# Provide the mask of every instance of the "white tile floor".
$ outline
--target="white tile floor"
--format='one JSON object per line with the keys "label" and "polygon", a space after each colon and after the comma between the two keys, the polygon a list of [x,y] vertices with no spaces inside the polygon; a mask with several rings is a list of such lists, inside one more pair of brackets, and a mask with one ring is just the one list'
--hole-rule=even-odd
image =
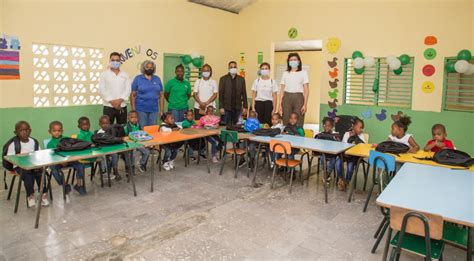
{"label": "white tile floor", "polygon": [[[258,181],[265,185],[254,189],[244,172],[234,180],[230,160],[222,176],[218,176],[218,165],[213,165],[209,175],[206,170],[205,162],[185,168],[183,160],[178,160],[176,169],[170,172],[160,172],[156,174],[154,194],[149,192],[149,176],[141,174],[136,178],[138,197],[133,197],[130,184],[125,181],[114,182],[111,188],[101,188],[98,180],[88,184],[88,195],[82,197],[73,192],[64,203],[58,186],[54,184],[54,201],[50,207],[43,209],[39,229],[33,229],[35,209],[26,209],[22,191],[19,212],[13,215],[14,200],[6,201],[6,191],[0,191],[0,260],[88,260],[92,259],[105,260],[233,260],[381,260],[383,242],[374,255],[369,252],[374,242],[373,234],[381,219],[380,212],[372,201],[366,214],[361,212],[366,193],[362,192],[355,193],[355,201],[347,204],[347,194],[330,187],[329,204],[324,204],[323,186],[317,176],[313,176],[308,185],[294,184],[293,193],[288,195],[287,184],[279,177],[275,190],[269,190],[270,171],[259,170]],[[445,260],[465,260],[465,251],[447,245],[445,252]],[[404,253],[401,260],[423,260],[418,257]]]}

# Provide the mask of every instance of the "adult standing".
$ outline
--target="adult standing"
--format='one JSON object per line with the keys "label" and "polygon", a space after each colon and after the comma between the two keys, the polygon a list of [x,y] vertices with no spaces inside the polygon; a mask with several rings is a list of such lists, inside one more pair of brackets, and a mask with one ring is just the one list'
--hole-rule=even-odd
{"label": "adult standing", "polygon": [[99,93],[103,101],[104,106],[103,109],[103,114],[109,116],[112,125],[116,119],[118,124],[125,124],[127,121],[127,99],[129,98],[131,91],[131,81],[128,75],[119,69],[121,64],[120,59],[121,55],[117,52],[112,52],[109,57],[110,62],[109,64],[109,68],[100,75],[99,84]]}
{"label": "adult standing", "polygon": [[280,108],[279,110],[282,114],[284,124],[287,125],[290,114],[294,112],[299,115],[298,125],[302,127],[304,123],[304,117],[307,110],[307,105],[309,94],[309,80],[308,73],[304,70],[302,70],[302,64],[301,59],[298,53],[289,53],[287,60],[287,71],[284,72],[280,83],[281,87],[280,103]]}
{"label": "adult standing", "polygon": [[265,62],[260,65],[260,76],[254,82],[252,86],[252,108],[257,112],[258,120],[262,123],[268,124],[270,126],[272,125],[271,120],[272,114],[276,112],[277,104],[277,96],[279,89],[277,84],[274,80],[270,78],[270,64]]}
{"label": "adult standing", "polygon": [[234,60],[228,63],[228,68],[229,72],[225,75],[220,78],[219,85],[219,104],[220,112],[223,117],[223,122],[228,125],[235,125],[238,121],[239,118],[242,113],[246,114],[248,105],[245,79],[238,74],[237,64]]}
{"label": "adult standing", "polygon": [[180,63],[175,69],[176,77],[170,80],[166,83],[164,96],[168,102],[168,111],[172,113],[176,122],[180,122],[184,121],[185,117],[185,113],[188,109],[188,101],[191,95],[192,90],[189,81],[184,79],[184,66]]}
{"label": "adult standing", "polygon": [[207,106],[211,105],[216,108],[215,98],[216,100],[218,92],[218,87],[215,80],[211,78],[212,76],[212,67],[208,64],[204,64],[202,67],[202,78],[197,80],[194,84],[194,88],[193,95],[195,100],[194,111],[195,119],[198,120],[204,115],[206,114],[206,110]]}
{"label": "adult standing", "polygon": [[141,74],[135,77],[132,83],[132,90],[130,100],[132,109],[137,111],[139,119],[139,125],[143,127],[146,126],[156,125],[157,116],[159,111],[163,112],[164,108],[164,103],[163,86],[161,80],[158,76],[154,75],[156,71],[156,66],[154,62],[150,60],[147,60],[142,63],[140,68]]}

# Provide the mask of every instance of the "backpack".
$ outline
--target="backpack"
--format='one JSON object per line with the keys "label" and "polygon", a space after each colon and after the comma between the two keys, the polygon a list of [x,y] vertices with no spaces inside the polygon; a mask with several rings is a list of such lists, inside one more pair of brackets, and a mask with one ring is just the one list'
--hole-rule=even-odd
{"label": "backpack", "polygon": [[109,145],[120,144],[124,143],[124,142],[121,137],[117,137],[106,132],[104,133],[95,133],[91,138],[93,143],[100,146],[105,145]]}
{"label": "backpack", "polygon": [[280,134],[281,133],[281,129],[277,128],[273,128],[275,129],[260,129],[253,132],[254,135],[259,136],[264,136],[275,137],[275,136]]}
{"label": "backpack", "polygon": [[356,144],[356,145],[361,143],[365,143],[358,135],[354,135],[349,137],[347,142],[352,144]]}
{"label": "backpack", "polygon": [[75,151],[87,149],[91,147],[92,143],[78,139],[74,138],[67,137],[63,137],[59,142],[56,149],[55,150],[56,152],[61,151]]}
{"label": "backpack", "polygon": [[245,132],[246,132],[246,131],[242,125],[229,125],[231,126],[227,126],[226,129],[226,130],[230,131]]}
{"label": "backpack", "polygon": [[[15,154],[17,154],[21,153],[21,146],[20,139],[16,136],[7,141],[7,143],[3,146],[2,155],[2,164],[4,168],[10,171],[14,170],[13,169],[13,164],[3,159],[6,155],[7,156],[9,146],[14,142],[14,146]],[[39,144],[37,140],[33,138],[28,137],[34,141],[34,149],[35,151],[39,150]]]}
{"label": "backpack", "polygon": [[153,139],[149,134],[143,131],[139,130],[139,131],[130,132],[128,136],[130,139],[136,142],[147,141]]}
{"label": "backpack", "polygon": [[245,121],[244,128],[247,132],[253,132],[259,129],[260,129],[260,121],[259,123],[258,119],[250,118]]}
{"label": "backpack", "polygon": [[337,117],[336,115],[335,126],[335,131],[341,135],[342,135],[351,129],[354,122],[355,116],[345,115],[338,115]]}
{"label": "backpack", "polygon": [[330,134],[322,132],[318,134],[315,137],[315,139],[329,140],[332,141],[339,141],[338,136],[337,134]]}
{"label": "backpack", "polygon": [[389,153],[393,154],[398,155],[401,153],[405,153],[409,151],[409,146],[405,144],[397,142],[391,141],[385,141],[380,143],[379,143],[375,149],[376,151],[384,153]]}
{"label": "backpack", "polygon": [[451,149],[442,149],[434,154],[432,160],[440,164],[455,166],[469,167],[474,164],[474,159],[467,153],[459,150]]}
{"label": "backpack", "polygon": [[119,124],[112,124],[109,129],[108,132],[110,132],[110,134],[116,137],[118,137],[122,138],[126,136],[124,126],[123,126]]}

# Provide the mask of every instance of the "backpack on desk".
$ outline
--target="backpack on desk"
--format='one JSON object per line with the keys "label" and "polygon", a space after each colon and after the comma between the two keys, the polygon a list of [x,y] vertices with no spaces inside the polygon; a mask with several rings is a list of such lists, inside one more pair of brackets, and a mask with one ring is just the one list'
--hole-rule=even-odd
{"label": "backpack on desk", "polygon": [[77,151],[87,149],[91,147],[92,143],[78,139],[74,138],[67,137],[63,137],[59,142],[55,150],[56,152],[61,151]]}
{"label": "backpack on desk", "polygon": [[391,141],[386,141],[379,143],[375,149],[376,151],[384,153],[389,153],[393,154],[398,155],[401,153],[407,153],[409,150],[409,146],[408,146],[405,144],[397,142]]}
{"label": "backpack on desk", "polygon": [[[13,164],[3,159],[6,155],[7,156],[9,146],[13,143],[14,145],[15,154],[20,154],[21,152],[21,146],[20,139],[16,136],[7,141],[7,143],[3,146],[2,155],[2,164],[4,168],[10,171],[14,170],[13,169]],[[28,137],[34,141],[34,149],[35,151],[39,150],[39,144],[37,140],[33,138]]]}
{"label": "backpack on desk", "polygon": [[95,133],[91,138],[93,143],[100,146],[112,145],[125,143],[122,139],[121,137],[117,137],[106,132],[104,133]]}
{"label": "backpack on desk", "polygon": [[467,153],[459,150],[451,149],[442,149],[434,154],[432,160],[440,164],[455,166],[468,167],[474,165],[474,159]]}

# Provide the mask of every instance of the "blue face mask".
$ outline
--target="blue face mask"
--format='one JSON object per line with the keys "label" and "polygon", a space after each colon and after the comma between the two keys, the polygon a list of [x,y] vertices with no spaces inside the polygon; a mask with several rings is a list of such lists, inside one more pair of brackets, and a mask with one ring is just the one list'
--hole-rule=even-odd
{"label": "blue face mask", "polygon": [[210,72],[202,72],[202,76],[206,78],[209,78],[210,76]]}
{"label": "blue face mask", "polygon": [[289,64],[291,68],[297,68],[299,65],[299,61],[289,61]]}
{"label": "blue face mask", "polygon": [[118,61],[111,61],[110,63],[110,67],[113,69],[118,69],[120,67],[121,63]]}

